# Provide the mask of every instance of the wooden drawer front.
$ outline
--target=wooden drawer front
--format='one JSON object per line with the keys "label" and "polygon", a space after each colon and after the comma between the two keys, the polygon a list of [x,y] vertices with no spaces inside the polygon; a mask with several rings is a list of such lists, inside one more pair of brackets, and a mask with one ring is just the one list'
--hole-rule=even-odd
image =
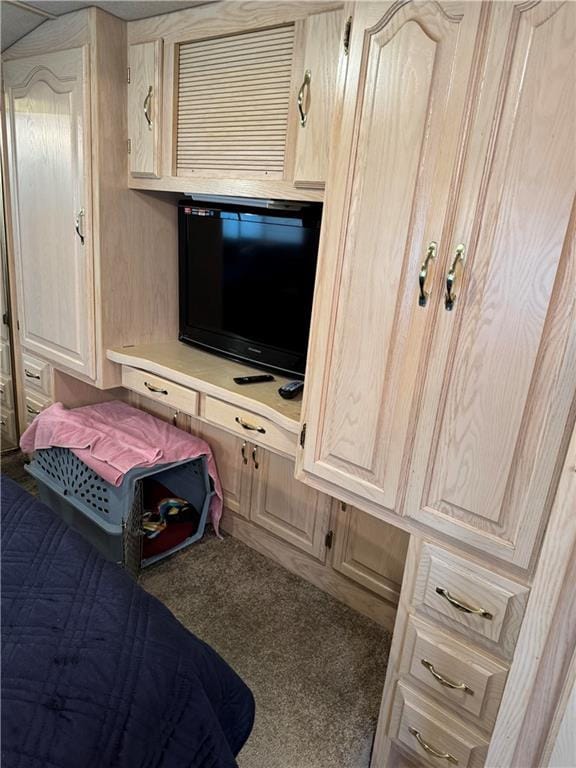
{"label": "wooden drawer front", "polygon": [[0,375],[0,403],[3,410],[11,410],[13,407],[13,395],[12,382],[10,378]]}
{"label": "wooden drawer front", "polygon": [[30,424],[39,413],[53,403],[51,400],[39,394],[25,390],[26,423]]}
{"label": "wooden drawer front", "polygon": [[289,433],[267,419],[251,412],[210,397],[206,397],[204,405],[203,416],[206,420],[236,433],[251,441],[292,456],[295,455],[297,438],[295,434]]}
{"label": "wooden drawer front", "polygon": [[444,701],[456,707],[461,715],[469,715],[476,724],[490,731],[494,726],[508,671],[507,667],[430,625],[411,617],[408,621],[405,645],[401,662],[401,672],[403,676],[408,674]]}
{"label": "wooden drawer front", "polygon": [[[2,408],[0,412],[0,430],[2,441],[2,443],[6,442],[15,444],[17,443],[16,422],[14,411]],[[9,446],[1,446],[4,447],[11,447]]]}
{"label": "wooden drawer front", "polygon": [[414,752],[425,765],[446,768],[453,766],[460,768],[483,768],[489,742],[477,732],[469,728],[443,708],[420,696],[399,682],[393,704],[391,727],[390,735]]}
{"label": "wooden drawer front", "polygon": [[122,366],[122,383],[124,387],[177,410],[195,416],[198,412],[198,393],[160,377],[137,369]]}
{"label": "wooden drawer front", "polygon": [[499,652],[508,658],[512,656],[528,597],[528,588],[433,545],[424,543],[414,589],[413,602],[415,608],[463,633],[469,638]]}
{"label": "wooden drawer front", "polygon": [[26,389],[35,390],[49,396],[52,394],[52,370],[50,364],[26,353],[23,353],[22,357],[24,381]]}

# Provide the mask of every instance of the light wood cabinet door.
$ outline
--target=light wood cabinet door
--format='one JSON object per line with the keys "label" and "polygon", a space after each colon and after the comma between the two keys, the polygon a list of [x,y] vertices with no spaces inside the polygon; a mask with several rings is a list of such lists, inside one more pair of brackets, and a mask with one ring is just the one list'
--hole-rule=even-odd
{"label": "light wood cabinet door", "polygon": [[253,479],[250,515],[252,521],[321,561],[325,561],[326,551],[325,541],[329,526],[331,499],[294,479],[294,461],[251,445],[249,459],[253,468]]}
{"label": "light wood cabinet door", "polygon": [[425,306],[419,306],[419,273],[431,242],[438,242],[437,254],[445,253],[443,237],[451,181],[463,130],[466,93],[482,11],[479,3],[452,4],[431,2],[395,4],[355,4],[342,118],[330,174],[320,251],[304,409],[307,432],[301,459],[302,476],[313,475],[325,487],[338,486],[392,513],[399,513],[406,461],[413,435],[411,411],[420,386],[419,366],[427,350],[434,313],[434,302],[441,294],[445,256],[429,264],[429,273],[424,290],[431,295]]}
{"label": "light wood cabinet door", "polygon": [[337,503],[333,512],[334,540],[331,567],[393,603],[397,603],[399,598],[409,538],[407,533],[384,522],[373,516],[354,508]]}
{"label": "light wood cabinet door", "polygon": [[465,263],[457,265],[454,308],[448,312],[440,300],[409,478],[405,515],[519,566],[527,568],[553,498],[554,483],[569,437],[570,415],[576,393],[576,253],[574,248],[576,173],[576,91],[573,84],[576,67],[576,5],[545,2],[537,5],[497,3],[493,4],[485,69],[477,97],[478,111],[450,249],[454,253],[458,242],[466,245]]}
{"label": "light wood cabinet door", "polygon": [[252,453],[253,447],[245,441],[225,431],[206,424],[193,421],[195,427],[194,432],[211,446],[216,463],[224,495],[224,507],[248,519],[250,511],[250,500],[252,489]]}
{"label": "light wood cabinet door", "polygon": [[328,168],[328,161],[333,114],[336,95],[338,66],[340,55],[343,51],[343,14],[342,9],[309,15],[305,23],[304,66],[303,77],[298,93],[295,97],[299,106],[295,172],[294,180],[297,186],[318,187],[324,185]]}
{"label": "light wood cabinet door", "polygon": [[69,369],[93,378],[95,365],[93,265],[91,226],[90,123],[87,49],[77,48],[56,53],[9,61],[3,67],[6,93],[9,169],[21,340],[23,347]]}
{"label": "light wood cabinet door", "polygon": [[162,51],[163,47],[161,40],[130,45],[128,51],[129,78],[128,85],[128,125],[129,147],[129,169],[132,176],[159,177],[161,116]]}

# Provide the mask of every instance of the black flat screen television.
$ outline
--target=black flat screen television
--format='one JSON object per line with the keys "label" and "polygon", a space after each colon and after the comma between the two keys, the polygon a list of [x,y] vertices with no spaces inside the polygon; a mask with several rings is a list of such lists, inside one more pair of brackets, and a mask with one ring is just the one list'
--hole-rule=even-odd
{"label": "black flat screen television", "polygon": [[288,209],[219,203],[203,203],[188,200],[179,202],[179,262],[180,340],[267,370],[277,371],[301,379],[305,370],[322,209],[321,204],[308,204]]}

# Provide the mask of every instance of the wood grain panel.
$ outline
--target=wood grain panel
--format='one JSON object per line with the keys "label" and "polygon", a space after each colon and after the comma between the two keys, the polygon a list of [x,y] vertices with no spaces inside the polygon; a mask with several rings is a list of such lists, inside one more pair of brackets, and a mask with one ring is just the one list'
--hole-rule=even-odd
{"label": "wood grain panel", "polygon": [[[21,342],[28,349],[89,377],[95,374],[93,290],[93,265],[91,223],[92,216],[89,154],[90,124],[87,48],[76,49],[6,62],[3,68],[7,97],[8,141],[12,210]],[[74,229],[77,222],[84,242]]]}
{"label": "wood grain panel", "polygon": [[[158,40],[154,42],[130,45],[128,49],[128,63],[130,75],[128,86],[128,134],[130,143],[129,172],[135,176],[159,176],[162,96],[162,41]],[[146,120],[145,109],[146,105],[150,123]]]}
{"label": "wood grain panel", "polygon": [[178,68],[177,175],[237,173],[282,178],[284,172],[294,37],[294,25],[287,25],[270,29],[186,43],[179,46]]}
{"label": "wood grain panel", "polygon": [[[430,240],[440,241],[441,263],[448,257],[441,240],[462,123],[466,92],[480,16],[479,4],[467,3],[450,16],[451,4],[410,3],[390,7],[359,3],[353,25],[342,125],[330,191],[322,237],[305,400],[308,429],[303,458],[303,471],[345,488],[393,513],[398,511],[403,461],[410,448],[410,406],[418,390],[418,362],[427,352],[426,341],[433,315],[432,305],[418,306],[418,274]],[[427,287],[437,299],[440,294],[442,263],[431,267],[433,282]]]}
{"label": "wood grain panel", "polygon": [[324,563],[326,555],[325,537],[329,526],[331,499],[294,479],[294,460],[254,447],[250,459],[253,471],[253,484],[250,519],[254,522]]}
{"label": "wood grain panel", "polygon": [[344,575],[354,580],[395,604],[398,600],[409,540],[408,534],[362,511],[343,504],[335,503],[334,516],[334,546],[331,563],[333,567]]}
{"label": "wood grain panel", "polygon": [[[467,216],[458,218],[451,253],[460,241],[469,247],[465,263],[457,278],[455,311],[440,310],[418,426],[405,512],[413,518],[522,567],[527,567],[548,512],[562,447],[567,439],[567,419],[576,390],[573,373],[576,362],[576,264],[573,247],[576,217],[573,209],[576,189],[576,95],[572,74],[576,69],[576,13],[573,4],[544,4],[509,9],[507,25],[498,28],[507,34],[505,67],[488,71],[500,87],[494,116],[479,115],[477,130],[484,134],[486,124],[491,124],[490,148],[484,177],[477,173],[463,188],[462,207]],[[475,209],[469,199],[478,196]]]}
{"label": "wood grain panel", "polygon": [[305,127],[298,121],[299,127],[297,135],[296,160],[294,179],[296,184],[307,185],[322,185],[326,179],[330,146],[329,138],[331,131],[336,92],[337,72],[340,54],[343,50],[342,41],[344,24],[342,10],[337,10],[309,16],[305,24],[305,40],[304,71],[310,71],[311,81],[306,91],[303,106],[307,115]]}

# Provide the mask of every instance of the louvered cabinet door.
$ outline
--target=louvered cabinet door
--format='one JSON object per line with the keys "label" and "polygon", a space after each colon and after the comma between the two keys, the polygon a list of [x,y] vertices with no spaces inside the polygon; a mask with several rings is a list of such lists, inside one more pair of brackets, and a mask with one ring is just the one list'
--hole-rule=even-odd
{"label": "louvered cabinet door", "polygon": [[[404,485],[403,470],[412,439],[411,409],[419,390],[418,368],[425,355],[434,316],[433,303],[441,293],[445,254],[442,235],[449,204],[449,193],[464,121],[467,89],[482,10],[480,3],[408,3],[391,5],[359,3],[355,5],[341,127],[333,155],[324,218],[305,393],[304,417],[307,427],[304,448],[300,453],[300,476],[327,491],[358,504],[360,498],[372,503],[370,509],[397,514]],[[420,301],[419,273],[433,242],[437,242],[436,258],[429,262]]]}
{"label": "louvered cabinet door", "polygon": [[433,362],[426,379],[404,514],[441,532],[519,566],[527,568],[553,499],[555,480],[569,437],[576,393],[576,205],[576,88],[576,6],[572,3],[494,3],[487,42],[486,68],[479,81],[484,85],[476,98],[478,109],[450,252],[454,260],[458,244],[465,245],[464,262],[456,260],[451,302],[441,297],[431,355]]}
{"label": "louvered cabinet door", "polygon": [[145,43],[133,44],[129,46],[128,57],[129,71],[128,96],[129,171],[132,176],[141,177],[159,177],[161,117],[161,88],[162,40]]}
{"label": "louvered cabinet door", "polygon": [[91,222],[90,121],[87,47],[4,62],[3,68],[6,102],[9,167],[21,343],[23,347],[44,359],[91,378],[95,371],[94,291]]}
{"label": "louvered cabinet door", "polygon": [[177,175],[190,177],[253,178],[283,179],[284,175],[291,87],[294,40],[294,24],[274,28],[191,42],[180,45],[178,51],[177,141],[176,156]]}
{"label": "louvered cabinet door", "polygon": [[322,187],[325,183],[328,166],[332,121],[336,96],[338,63],[343,51],[344,14],[341,10],[310,14],[306,20],[305,25],[304,69],[298,93],[294,94],[298,108],[298,127],[294,181],[297,186],[308,187]]}

